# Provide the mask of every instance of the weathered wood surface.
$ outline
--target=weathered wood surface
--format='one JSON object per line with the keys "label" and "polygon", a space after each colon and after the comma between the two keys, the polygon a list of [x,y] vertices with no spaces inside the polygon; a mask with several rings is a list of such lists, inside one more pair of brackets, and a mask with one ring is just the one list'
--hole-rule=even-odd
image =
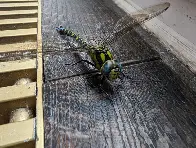
{"label": "weathered wood surface", "polygon": [[[45,135],[45,147],[84,147],[88,148],[117,147],[117,148],[128,147],[138,148],[143,147],[155,147],[160,148],[164,147],[183,148],[196,146],[195,138],[196,140],[195,96],[178,78],[169,68],[160,61],[145,63],[137,65],[124,67],[123,71],[131,78],[123,82],[118,81],[112,84],[113,90],[113,94],[110,85],[106,83],[99,87],[97,78],[86,76],[73,76],[75,75],[88,72],[94,70],[86,64],[79,64],[73,67],[64,64],[75,62],[82,58],[89,59],[85,53],[79,54],[66,53],[44,54],[43,56],[44,62],[44,76],[45,80],[44,87],[44,113]],[[70,27],[73,31],[77,32],[89,42],[92,37],[99,38],[110,31],[119,17],[125,14],[116,7],[109,1],[105,4],[103,0],[65,0],[43,0],[42,5],[43,17],[42,15],[43,47],[43,51],[67,48],[74,46],[73,42],[68,38],[59,36],[55,30],[56,26],[61,25]],[[133,30],[129,35],[127,35],[119,42],[112,46],[115,56],[123,61],[128,60],[143,60],[159,56],[157,52],[150,46]],[[53,82],[51,80],[60,77],[71,77]],[[149,37],[144,30],[140,29],[140,33],[144,32],[145,36]],[[159,45],[158,47],[163,48]]]}

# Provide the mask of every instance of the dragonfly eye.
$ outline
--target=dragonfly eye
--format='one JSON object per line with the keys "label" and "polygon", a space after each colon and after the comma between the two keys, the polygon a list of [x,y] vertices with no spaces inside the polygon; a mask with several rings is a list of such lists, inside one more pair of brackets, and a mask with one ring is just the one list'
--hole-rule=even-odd
{"label": "dragonfly eye", "polygon": [[112,66],[112,62],[109,60],[105,62],[101,69],[102,72],[107,75],[108,73],[109,75],[110,70],[111,72]]}

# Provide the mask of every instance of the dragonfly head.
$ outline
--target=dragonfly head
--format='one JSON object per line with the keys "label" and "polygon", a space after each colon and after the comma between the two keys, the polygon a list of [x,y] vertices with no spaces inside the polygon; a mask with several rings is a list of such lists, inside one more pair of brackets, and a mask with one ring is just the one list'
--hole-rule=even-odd
{"label": "dragonfly head", "polygon": [[109,80],[113,81],[118,78],[121,72],[122,67],[121,66],[120,62],[116,60],[107,60],[103,65],[101,68],[101,70],[102,74],[108,78]]}

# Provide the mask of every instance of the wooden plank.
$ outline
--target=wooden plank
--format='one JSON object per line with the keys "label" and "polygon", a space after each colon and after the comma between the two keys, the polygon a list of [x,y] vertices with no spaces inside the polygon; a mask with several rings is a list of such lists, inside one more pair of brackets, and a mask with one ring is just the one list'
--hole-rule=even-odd
{"label": "wooden plank", "polygon": [[30,83],[25,85],[17,85],[5,87],[1,87],[0,90],[0,103],[5,102],[6,102],[19,99],[25,98],[32,97],[36,95],[36,82],[32,82],[34,83]]}
{"label": "wooden plank", "polygon": [[0,11],[0,16],[4,16],[15,15],[24,15],[37,14],[38,12],[38,10],[34,9],[32,10],[20,10],[6,11]]}
{"label": "wooden plank", "polygon": [[43,110],[43,92],[42,88],[43,82],[43,70],[42,53],[42,41],[41,24],[41,0],[38,0],[38,5],[39,3],[38,10],[38,32],[37,37],[38,41],[37,56],[37,88],[37,94],[36,111],[37,118],[36,127],[36,131],[38,139],[36,142],[36,148],[44,148],[44,124],[43,117],[44,119]]}
{"label": "wooden plank", "polygon": [[36,23],[37,22],[37,18],[19,18],[17,19],[4,19],[0,21],[0,25],[11,25],[14,24],[12,25],[17,24],[23,24],[32,23]]}
{"label": "wooden plank", "polygon": [[6,124],[0,126],[0,147],[14,146],[15,145],[24,143],[28,141],[33,141],[35,138],[35,126],[34,128],[35,122],[35,118],[34,118],[24,121],[12,123]]}
{"label": "wooden plank", "polygon": [[37,43],[35,42],[25,42],[23,43],[18,43],[10,44],[0,45],[0,53],[10,52],[19,51],[34,50],[37,48]]}
{"label": "wooden plank", "polygon": [[31,3],[25,2],[27,3],[1,3],[0,8],[9,8],[22,7],[29,7],[38,6],[38,3],[36,2],[29,2]]}
{"label": "wooden plank", "polygon": [[29,29],[25,29],[11,30],[0,31],[0,37],[10,37],[23,36],[32,35],[36,35],[37,33],[37,29],[35,28],[31,28]]}
{"label": "wooden plank", "polygon": [[16,71],[28,69],[35,69],[36,67],[36,59],[26,59],[24,60],[9,61],[7,62],[0,62],[0,73],[3,73]]}

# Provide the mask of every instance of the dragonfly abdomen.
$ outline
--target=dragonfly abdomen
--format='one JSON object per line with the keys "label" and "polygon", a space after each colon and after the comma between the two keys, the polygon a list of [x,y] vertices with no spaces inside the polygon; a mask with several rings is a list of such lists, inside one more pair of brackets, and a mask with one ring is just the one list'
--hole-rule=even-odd
{"label": "dragonfly abdomen", "polygon": [[73,38],[80,44],[84,47],[88,46],[87,45],[87,44],[83,39],[78,36],[80,35],[77,35],[73,32],[70,30],[66,29],[61,26],[59,27],[56,28],[56,29],[61,35],[65,35],[69,36]]}
{"label": "dragonfly abdomen", "polygon": [[105,62],[109,60],[113,60],[113,58],[112,54],[108,48],[104,46],[98,47],[88,45],[85,41],[73,32],[70,30],[66,29],[61,26],[59,27],[56,28],[56,29],[61,35],[65,35],[69,36],[73,38],[78,42],[81,44],[82,44],[83,48],[87,49],[88,53],[90,56],[95,65],[95,67],[99,70],[101,70],[101,68],[105,63]]}

